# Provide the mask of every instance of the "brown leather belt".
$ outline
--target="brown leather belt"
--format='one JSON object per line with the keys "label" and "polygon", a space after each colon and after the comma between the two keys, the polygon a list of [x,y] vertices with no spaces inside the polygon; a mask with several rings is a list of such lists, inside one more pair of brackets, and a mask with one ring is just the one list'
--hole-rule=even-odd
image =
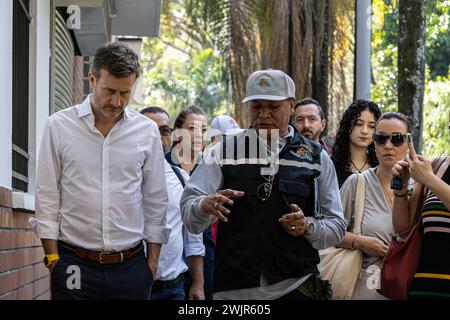
{"label": "brown leather belt", "polygon": [[92,251],[77,247],[67,243],[59,241],[59,245],[66,249],[71,251],[77,256],[81,258],[96,262],[100,264],[115,264],[122,263],[131,259],[144,248],[142,241],[136,246],[128,250],[118,252]]}

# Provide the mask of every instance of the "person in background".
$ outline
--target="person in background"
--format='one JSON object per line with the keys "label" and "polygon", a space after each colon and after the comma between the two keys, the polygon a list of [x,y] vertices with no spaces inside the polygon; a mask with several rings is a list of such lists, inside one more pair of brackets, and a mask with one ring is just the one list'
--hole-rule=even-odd
{"label": "person in background", "polygon": [[[190,175],[194,172],[198,164],[201,160],[205,146],[205,135],[207,131],[207,120],[206,113],[200,107],[194,106],[190,106],[181,110],[177,116],[174,123],[174,130],[175,140],[170,152],[166,154],[166,159],[171,165],[180,167]],[[212,300],[212,286],[214,267],[214,255],[215,243],[212,237],[212,226],[203,231],[203,242],[205,246],[204,265],[203,273],[204,275],[204,292],[206,300]],[[185,291],[189,292],[192,280],[189,273],[185,272]]]}
{"label": "person in background", "polygon": [[335,167],[340,188],[347,178],[354,173],[361,173],[372,167],[375,167],[379,164],[375,154],[375,148],[373,142],[373,135],[376,123],[381,114],[379,107],[373,102],[366,100],[355,100],[343,114],[332,151],[331,159],[332,159]]}
{"label": "person in background", "polygon": [[[36,217],[29,221],[33,229],[41,239],[45,254],[45,263],[51,274],[51,294],[53,299],[149,299],[152,282],[156,274],[161,244],[168,242],[170,227],[166,224],[167,194],[164,170],[164,159],[158,129],[154,122],[127,107],[133,88],[140,73],[139,59],[136,53],[124,43],[116,42],[101,46],[95,53],[92,70],[88,76],[92,93],[80,104],[51,115],[45,129],[37,164],[36,197]],[[73,285],[67,286],[71,279],[79,279]],[[147,258],[145,252],[143,241],[147,242]]]}
{"label": "person in background", "polygon": [[323,110],[318,101],[312,98],[308,97],[300,100],[296,103],[295,107],[294,116],[294,124],[301,134],[317,143],[322,145],[329,155],[331,155],[331,150],[320,137],[322,133],[325,129],[327,122]]}
{"label": "person in background", "polygon": [[150,106],[152,107],[147,107],[141,110],[140,113],[154,121],[157,125],[159,130],[160,136],[162,142],[163,152],[165,156],[170,150],[172,141],[171,137],[173,132],[173,129],[171,125],[169,113],[165,110],[157,106]]}
{"label": "person in background", "polygon": [[[188,174],[180,168],[171,165],[165,160],[165,172],[167,184],[168,196],[167,222],[172,229],[169,238],[168,243],[162,245],[159,260],[157,273],[152,287],[151,300],[183,300],[186,298],[190,300],[204,300],[203,258],[205,251],[202,235],[195,235],[186,230],[181,219],[181,215],[179,203],[184,187],[185,183],[189,178]],[[169,114],[163,109],[155,106],[143,109],[139,112],[154,121],[157,125],[160,132],[162,145],[164,150],[170,149],[170,137],[172,132]],[[189,292],[185,293],[184,288],[184,274],[188,269],[192,279],[192,283]],[[188,261],[187,265],[185,261],[186,257]]]}
{"label": "person in background", "polygon": [[220,134],[213,135],[211,138],[211,142],[214,144],[218,143],[225,135],[235,134],[239,132],[239,126],[235,120],[231,117],[227,115],[221,115],[217,116],[211,121],[210,130],[214,130],[213,134],[217,132],[218,134],[220,131]]}
{"label": "person in background", "polygon": [[205,137],[208,127],[206,113],[200,107],[194,106],[189,106],[182,109],[175,119],[174,124],[174,140],[171,150],[166,154],[166,158],[169,163],[180,167],[190,175],[202,158],[202,153],[205,147]]}
{"label": "person in background", "polygon": [[[397,162],[405,157],[408,147],[406,136],[410,129],[410,123],[407,117],[401,113],[389,112],[382,115],[377,123],[374,135],[375,149],[376,155],[380,165],[369,169],[362,173],[365,179],[364,206],[361,234],[356,234],[347,231],[344,239],[338,247],[362,251],[363,257],[361,271],[353,295],[352,300],[373,300],[386,299],[375,291],[379,286],[379,278],[382,260],[386,253],[393,233],[392,218],[391,216],[394,194],[391,188],[392,169]],[[358,176],[357,174],[352,174],[345,182],[341,188],[341,195],[344,213],[348,226],[348,230],[353,228],[354,205]]]}
{"label": "person in background", "polygon": [[[430,160],[423,156],[417,155],[413,145],[409,145],[410,158],[398,161],[392,171],[395,176],[401,177],[404,182],[402,190],[395,191],[394,206],[392,218],[395,232],[400,236],[406,235],[411,226],[416,214],[415,208],[420,208],[421,218],[422,244],[422,250],[419,265],[410,288],[408,299],[450,299],[450,164],[450,157],[447,156],[442,168],[442,175],[435,175]],[[428,187],[430,192],[426,195],[422,203],[418,203],[419,197],[420,184]],[[416,182],[412,196],[408,197],[407,182],[411,176]],[[450,131],[450,116],[448,127]]]}

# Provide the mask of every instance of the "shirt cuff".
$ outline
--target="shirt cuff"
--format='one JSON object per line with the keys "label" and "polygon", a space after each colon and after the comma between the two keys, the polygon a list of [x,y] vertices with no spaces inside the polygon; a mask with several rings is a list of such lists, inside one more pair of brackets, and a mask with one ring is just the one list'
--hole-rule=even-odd
{"label": "shirt cuff", "polygon": [[197,216],[201,221],[205,222],[209,222],[207,223],[212,224],[215,220],[218,217],[208,213],[201,208],[201,205],[204,200],[207,197],[205,196],[204,195],[200,201],[198,201],[197,207],[195,211],[199,214]]}
{"label": "shirt cuff", "polygon": [[169,239],[169,235],[171,230],[171,228],[168,224],[164,226],[146,226],[145,229],[144,234],[145,240],[149,243],[154,243],[167,244]]}
{"label": "shirt cuff", "polygon": [[39,220],[33,217],[28,220],[29,223],[33,232],[41,239],[45,239],[58,240],[60,232],[59,231],[59,225],[58,223],[53,221],[49,221]]}
{"label": "shirt cuff", "polygon": [[194,246],[196,245],[185,245],[184,248],[186,257],[195,256],[205,256],[205,249],[204,245],[198,246],[200,245]]}
{"label": "shirt cuff", "polygon": [[208,214],[208,213],[203,210],[201,206],[202,204],[202,203],[207,196],[202,196],[200,200],[198,201],[196,210],[195,211],[201,214],[209,215]]}

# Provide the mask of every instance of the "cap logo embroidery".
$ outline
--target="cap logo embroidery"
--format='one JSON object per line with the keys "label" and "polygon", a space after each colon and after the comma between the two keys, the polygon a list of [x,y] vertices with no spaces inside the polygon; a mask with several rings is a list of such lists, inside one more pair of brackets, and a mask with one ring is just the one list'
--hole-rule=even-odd
{"label": "cap logo embroidery", "polygon": [[263,78],[258,79],[256,83],[256,87],[259,89],[264,90],[269,90],[273,88],[272,80],[266,77],[261,77]]}

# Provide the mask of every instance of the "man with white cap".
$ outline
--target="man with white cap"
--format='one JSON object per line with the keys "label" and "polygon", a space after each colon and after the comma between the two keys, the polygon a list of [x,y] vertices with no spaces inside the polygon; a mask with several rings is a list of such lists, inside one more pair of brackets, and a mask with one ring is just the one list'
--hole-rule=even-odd
{"label": "man with white cap", "polygon": [[327,153],[317,144],[301,136],[295,128],[289,125],[289,120],[294,111],[295,99],[295,86],[293,80],[280,70],[263,70],[252,73],[247,82],[246,97],[242,102],[248,102],[250,123],[250,129],[228,137],[214,146],[191,177],[181,199],[183,222],[192,233],[199,233],[218,219],[214,280],[214,299],[294,299],[298,300],[329,299],[331,295],[329,283],[320,279],[317,268],[319,261],[318,250],[339,244],[343,238],[346,228],[335,170]]}
{"label": "man with white cap", "polygon": [[[211,142],[216,143],[218,143],[223,135],[235,134],[239,132],[239,126],[235,120],[231,117],[227,115],[219,115],[214,118],[211,122],[210,126],[210,130],[213,131],[213,135],[211,138]],[[220,131],[220,134],[216,134],[214,133],[219,133]]]}

